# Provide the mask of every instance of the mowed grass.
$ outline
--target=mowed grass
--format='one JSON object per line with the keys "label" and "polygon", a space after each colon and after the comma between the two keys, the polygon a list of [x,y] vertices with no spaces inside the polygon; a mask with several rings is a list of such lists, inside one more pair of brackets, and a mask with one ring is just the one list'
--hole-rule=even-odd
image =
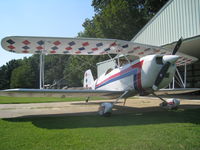
{"label": "mowed grass", "polygon": [[[50,97],[12,97],[0,96],[0,104],[11,104],[28,103],[37,103],[54,102],[59,102],[76,101],[82,101],[86,100],[86,97],[70,97],[66,98]],[[103,100],[106,98],[98,97],[91,97],[90,100]]]}
{"label": "mowed grass", "polygon": [[93,115],[83,116],[50,116],[42,117],[36,116],[29,118],[20,118],[0,119],[0,150],[183,150],[200,150],[200,109],[192,109],[190,110],[185,110],[153,112],[122,114],[115,114],[107,118]]}

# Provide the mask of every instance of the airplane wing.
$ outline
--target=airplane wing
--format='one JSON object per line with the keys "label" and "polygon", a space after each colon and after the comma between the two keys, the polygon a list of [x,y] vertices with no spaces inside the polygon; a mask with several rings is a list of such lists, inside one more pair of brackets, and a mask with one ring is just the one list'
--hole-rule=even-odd
{"label": "airplane wing", "polygon": [[[136,43],[129,41],[120,40],[114,39],[110,39],[88,38],[68,38],[46,37],[35,37],[15,36],[10,36],[12,37],[7,37],[3,39],[2,38],[1,44],[4,49],[11,52],[18,53],[23,53],[38,54],[42,53],[47,54],[57,54],[80,55],[95,55],[114,54],[118,54],[133,55],[139,57],[141,57],[152,54],[164,54],[166,55],[171,54],[170,50],[160,47]],[[190,64],[198,60],[197,58],[178,52],[177,55],[181,56],[177,63],[178,66],[188,64]]]}
{"label": "airplane wing", "polygon": [[1,96],[5,96],[22,97],[64,97],[62,98],[67,97],[100,97],[113,98],[117,98],[125,92],[123,91],[117,91],[99,90],[85,90],[87,89],[81,90],[70,90],[52,89],[8,89],[6,90],[1,90],[0,93]]}
{"label": "airplane wing", "polygon": [[200,88],[176,88],[174,89],[161,89],[157,91],[153,92],[157,95],[168,95],[181,94],[190,93],[198,91],[200,91]]}
{"label": "airplane wing", "polygon": [[[54,89],[8,89],[4,90],[1,90],[0,93],[1,96],[5,96],[24,97],[97,97],[95,96],[110,98],[118,98],[126,91],[117,91],[99,90],[89,90],[85,89],[81,90],[72,90]],[[157,95],[168,95],[181,94],[190,93],[198,91],[200,91],[200,88],[178,88],[174,89],[161,89],[153,92]],[[131,91],[131,96],[137,95],[139,93]]]}

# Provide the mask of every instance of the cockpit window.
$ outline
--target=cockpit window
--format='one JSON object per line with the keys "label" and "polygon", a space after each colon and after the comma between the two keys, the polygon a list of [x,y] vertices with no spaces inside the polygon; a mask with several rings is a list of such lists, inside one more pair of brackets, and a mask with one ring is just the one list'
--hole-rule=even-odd
{"label": "cockpit window", "polygon": [[156,63],[159,64],[163,64],[163,63],[162,59],[163,61],[163,56],[159,56],[157,57],[156,58]]}
{"label": "cockpit window", "polygon": [[106,71],[105,75],[106,75],[112,71],[114,69],[110,68]]}

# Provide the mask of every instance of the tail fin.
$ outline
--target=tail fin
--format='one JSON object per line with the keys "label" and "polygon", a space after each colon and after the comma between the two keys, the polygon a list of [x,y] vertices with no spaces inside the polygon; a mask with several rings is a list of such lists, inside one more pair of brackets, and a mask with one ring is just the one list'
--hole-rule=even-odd
{"label": "tail fin", "polygon": [[83,87],[89,89],[93,89],[94,84],[94,80],[91,70],[90,69],[86,71],[84,75],[84,83]]}

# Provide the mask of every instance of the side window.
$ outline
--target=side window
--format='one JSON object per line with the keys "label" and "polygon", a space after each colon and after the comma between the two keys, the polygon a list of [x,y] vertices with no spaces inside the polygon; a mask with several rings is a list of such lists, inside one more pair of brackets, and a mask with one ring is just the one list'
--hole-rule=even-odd
{"label": "side window", "polygon": [[156,63],[159,64],[163,64],[163,60],[162,62],[163,57],[162,56],[158,56],[157,58],[156,56]]}
{"label": "side window", "polygon": [[110,68],[106,71],[105,75],[106,75],[112,71],[114,69]]}

